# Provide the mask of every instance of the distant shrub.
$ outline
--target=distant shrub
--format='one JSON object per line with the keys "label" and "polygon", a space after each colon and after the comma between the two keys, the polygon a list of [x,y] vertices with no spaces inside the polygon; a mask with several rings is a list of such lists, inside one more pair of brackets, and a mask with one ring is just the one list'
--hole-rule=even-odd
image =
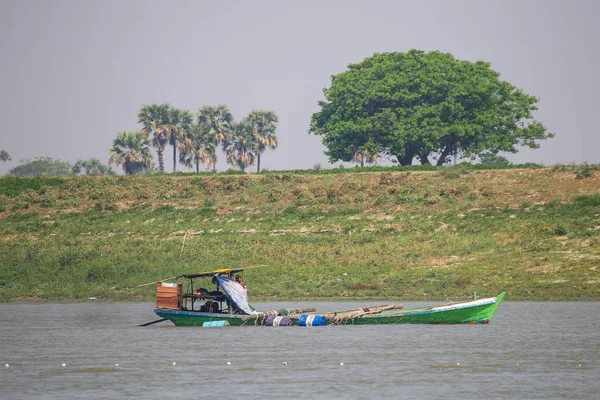
{"label": "distant shrub", "polygon": [[13,204],[11,208],[11,211],[15,212],[16,211],[29,209],[30,207],[30,203],[26,201],[20,200],[22,201],[17,201],[14,203]]}
{"label": "distant shrub", "polygon": [[495,154],[487,153],[480,155],[480,158],[481,164],[494,165],[494,164],[498,166],[498,167],[511,165],[509,161],[506,157]]}
{"label": "distant shrub", "polygon": [[53,194],[49,193],[41,197],[40,206],[46,208],[55,208],[58,202],[56,198]]}
{"label": "distant shrub", "polygon": [[566,228],[562,225],[556,225],[553,230],[553,233],[557,236],[564,236],[568,233]]}
{"label": "distant shrub", "polygon": [[281,178],[282,181],[293,181],[294,179],[294,175],[290,173],[284,173]]}
{"label": "distant shrub", "polygon": [[209,197],[204,199],[203,206],[208,208],[213,207],[216,205],[216,199],[213,197]]}
{"label": "distant shrub", "polygon": [[366,202],[370,200],[370,197],[366,194],[362,192],[358,192],[355,197],[353,202],[358,204]]}
{"label": "distant shrub", "polygon": [[282,199],[282,192],[279,190],[271,190],[268,195],[268,202],[276,202]]}
{"label": "distant shrub", "polygon": [[315,163],[312,168],[314,172],[318,172],[322,170],[323,168],[322,164],[320,163]]}
{"label": "distant shrub", "polygon": [[311,192],[305,191],[300,191],[297,195],[296,200],[295,198],[294,204],[298,206],[302,206],[311,204],[314,197]]}
{"label": "distant shrub", "polygon": [[580,180],[583,179],[592,177],[594,174],[593,170],[590,166],[589,164],[585,163],[579,167],[576,171],[575,173],[576,175],[576,179]]}

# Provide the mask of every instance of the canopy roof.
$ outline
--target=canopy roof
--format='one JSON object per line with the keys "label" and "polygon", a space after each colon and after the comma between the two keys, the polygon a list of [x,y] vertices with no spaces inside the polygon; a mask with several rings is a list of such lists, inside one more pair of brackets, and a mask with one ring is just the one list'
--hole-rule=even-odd
{"label": "canopy roof", "polygon": [[252,267],[236,268],[228,268],[215,270],[201,273],[187,274],[183,274],[177,277],[177,279],[182,278],[191,278],[206,277],[224,274],[235,274],[243,271],[247,269],[257,268],[263,266],[250,266]]}
{"label": "canopy roof", "polygon": [[175,279],[186,278],[211,277],[216,275],[225,274],[235,274],[241,272],[245,270],[255,268],[262,267],[265,265],[260,265],[258,266],[253,266],[241,268],[234,268],[228,269],[230,268],[220,269],[201,273],[187,274],[183,274],[178,276],[174,276],[169,278],[158,281],[145,284],[138,285],[137,287],[147,286]]}

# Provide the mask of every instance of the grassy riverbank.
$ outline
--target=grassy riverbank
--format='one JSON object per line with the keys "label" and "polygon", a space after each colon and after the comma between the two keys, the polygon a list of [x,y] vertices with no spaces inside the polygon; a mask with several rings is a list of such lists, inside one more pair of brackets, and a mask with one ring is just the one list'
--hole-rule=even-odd
{"label": "grassy riverbank", "polygon": [[482,296],[495,295],[506,289],[510,300],[565,300],[600,299],[600,172],[592,170],[582,173],[582,166],[496,170],[447,169],[406,172],[386,171],[309,174],[285,172],[256,175],[200,175],[39,178],[0,178],[0,300],[7,301],[25,297],[48,299],[86,299],[91,296],[107,299],[153,298],[153,287],[136,289],[136,285],[188,272],[200,272],[220,267],[266,265],[245,275],[252,299],[398,298],[408,300],[467,298],[474,289]]}

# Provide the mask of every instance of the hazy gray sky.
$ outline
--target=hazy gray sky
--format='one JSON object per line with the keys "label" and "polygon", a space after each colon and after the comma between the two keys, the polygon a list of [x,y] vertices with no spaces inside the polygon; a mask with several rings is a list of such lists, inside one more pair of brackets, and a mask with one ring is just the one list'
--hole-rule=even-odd
{"label": "hazy gray sky", "polygon": [[[540,149],[507,156],[512,162],[571,163],[600,163],[600,133],[595,115],[600,110],[599,43],[600,1],[526,1],[452,1],[276,1],[29,0],[0,0],[0,148],[12,154],[12,162],[0,163],[0,175],[19,164],[20,159],[47,156],[73,162],[80,158],[97,158],[107,163],[111,144],[118,132],[140,130],[135,118],[142,104],[167,102],[178,108],[196,111],[204,104],[227,104],[238,121],[253,108],[272,109],[279,115],[279,149],[265,152],[261,167],[271,169],[311,168],[317,162],[328,165],[319,137],[307,134],[310,119],[332,74],[343,72],[348,63],[357,63],[376,52],[406,51],[412,48],[448,52],[462,60],[488,60],[503,79],[541,99],[536,116],[557,138],[542,142]],[[172,167],[167,156],[167,171]],[[221,160],[219,169],[227,168]]]}

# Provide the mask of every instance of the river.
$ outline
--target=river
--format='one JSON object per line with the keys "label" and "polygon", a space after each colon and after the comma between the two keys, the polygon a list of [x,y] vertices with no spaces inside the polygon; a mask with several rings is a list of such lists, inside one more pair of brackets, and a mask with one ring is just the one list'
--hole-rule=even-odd
{"label": "river", "polygon": [[[597,302],[503,302],[489,325],[398,325],[372,326],[180,328],[166,322],[144,327],[136,326],[156,319],[152,303],[116,303],[91,301],[84,303],[0,304],[0,399],[100,399],[131,398],[159,399],[206,398],[257,398],[432,399],[600,399],[600,315]],[[289,307],[315,306],[321,311],[378,304],[382,302],[340,303],[278,303],[256,303],[257,309],[268,310]],[[405,307],[426,304],[405,302]]]}

